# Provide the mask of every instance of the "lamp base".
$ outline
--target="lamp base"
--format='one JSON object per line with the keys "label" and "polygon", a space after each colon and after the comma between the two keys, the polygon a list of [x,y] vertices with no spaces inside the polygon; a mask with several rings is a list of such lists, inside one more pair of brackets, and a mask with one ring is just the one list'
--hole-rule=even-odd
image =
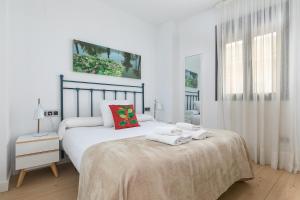
{"label": "lamp base", "polygon": [[34,132],[33,137],[40,137],[48,135],[48,133],[47,132],[44,132],[40,133],[35,133]]}

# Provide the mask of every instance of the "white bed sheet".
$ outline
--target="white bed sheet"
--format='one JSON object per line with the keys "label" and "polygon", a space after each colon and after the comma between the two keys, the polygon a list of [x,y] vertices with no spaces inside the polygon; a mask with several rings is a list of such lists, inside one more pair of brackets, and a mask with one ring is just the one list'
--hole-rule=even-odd
{"label": "white bed sheet", "polygon": [[146,135],[150,133],[155,127],[160,126],[172,126],[165,123],[154,121],[148,121],[146,122],[140,122],[140,127],[129,128],[127,129],[115,130],[114,128],[110,128],[102,126],[92,127],[81,127],[68,129],[65,134],[62,142],[64,150],[65,151],[76,168],[79,173],[80,170],[81,159],[86,149],[87,149],[93,145],[98,143],[115,140],[128,138]]}

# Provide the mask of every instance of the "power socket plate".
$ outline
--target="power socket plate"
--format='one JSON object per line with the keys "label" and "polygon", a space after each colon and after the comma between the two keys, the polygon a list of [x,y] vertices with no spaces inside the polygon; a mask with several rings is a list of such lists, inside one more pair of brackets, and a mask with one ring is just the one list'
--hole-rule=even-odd
{"label": "power socket plate", "polygon": [[59,116],[59,112],[56,110],[48,110],[44,112],[45,117],[58,117]]}

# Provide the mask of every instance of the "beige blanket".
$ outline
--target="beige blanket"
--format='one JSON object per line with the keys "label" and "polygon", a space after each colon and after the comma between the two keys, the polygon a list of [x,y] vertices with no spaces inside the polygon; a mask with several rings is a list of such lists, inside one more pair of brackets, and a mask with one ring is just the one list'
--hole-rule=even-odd
{"label": "beige blanket", "polygon": [[139,137],[101,143],[93,146],[86,150],[81,163],[80,178],[78,200],[215,200],[235,182],[241,180],[245,180],[253,178],[253,174],[246,147],[242,138],[237,134],[232,132],[221,130],[214,130],[214,137],[204,140],[196,140],[186,144],[177,146],[172,146],[152,141],[147,140],[143,137]]}

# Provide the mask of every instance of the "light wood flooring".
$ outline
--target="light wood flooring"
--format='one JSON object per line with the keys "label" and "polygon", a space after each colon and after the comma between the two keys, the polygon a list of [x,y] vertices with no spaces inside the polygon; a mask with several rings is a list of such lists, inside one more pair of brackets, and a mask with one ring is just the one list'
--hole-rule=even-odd
{"label": "light wood flooring", "polygon": [[[26,176],[22,186],[19,188],[15,188],[17,177],[12,177],[9,191],[4,193],[0,193],[0,200],[75,200],[77,195],[78,179],[78,174],[75,169],[71,164],[58,165],[59,177],[55,178],[52,174],[49,168],[29,172]],[[236,183],[226,192],[220,197],[220,200],[300,200],[300,174],[292,174],[282,171],[271,170],[271,167],[254,165],[255,179],[247,182],[242,182]]]}

